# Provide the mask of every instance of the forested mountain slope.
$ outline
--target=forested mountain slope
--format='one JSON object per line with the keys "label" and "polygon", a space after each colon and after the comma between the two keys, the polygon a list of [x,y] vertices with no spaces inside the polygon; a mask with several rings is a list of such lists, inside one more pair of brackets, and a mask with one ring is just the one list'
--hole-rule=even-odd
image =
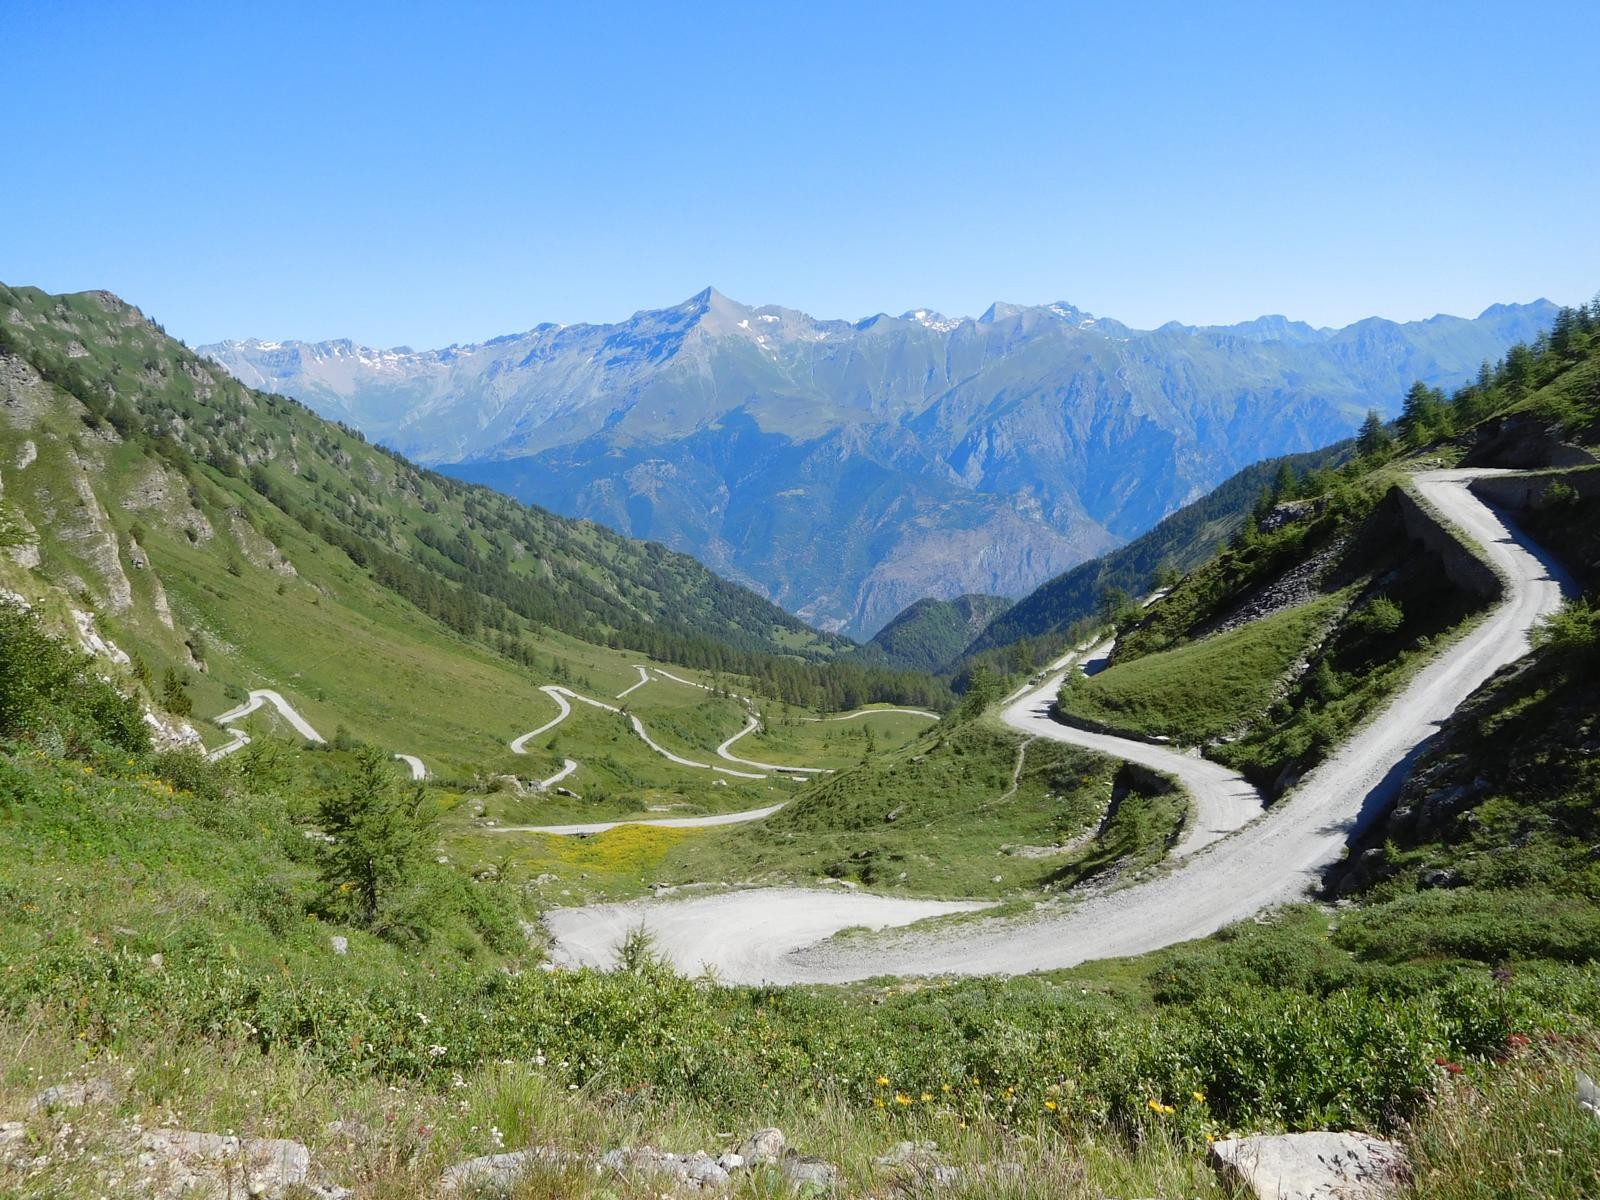
{"label": "forested mountain slope", "polygon": [[965,649],[994,621],[1010,608],[1012,602],[1002,597],[966,594],[949,601],[926,598],[911,605],[882,628],[857,654],[868,661],[877,653],[889,664],[908,669],[939,672],[948,670]]}
{"label": "forested mountain slope", "polygon": [[[1252,464],[1198,500],[1173,513],[1140,537],[1045,583],[997,617],[966,649],[966,654],[1006,664],[1039,665],[1054,655],[1072,636],[1074,626],[1113,613],[1131,598],[1144,595],[1166,580],[1203,563],[1237,531],[1260,496],[1285,469],[1301,475],[1338,465],[1350,455],[1352,443],[1342,442],[1325,449]],[[996,656],[1004,648],[1011,653]]]}
{"label": "forested mountain slope", "polygon": [[[556,673],[579,670],[609,646],[712,670],[739,671],[798,701],[847,706],[879,695],[936,702],[940,690],[927,680],[897,692],[889,674],[850,664],[828,665],[849,643],[816,632],[748,590],[719,579],[688,557],[422,470],[288,399],[252,392],[154,327],[139,311],[105,292],[56,297],[28,288],[0,288],[0,468],[13,588],[24,594],[47,582],[89,621],[96,621],[159,682],[168,667],[185,679],[201,712],[220,711],[230,692],[265,679],[297,678],[369,697],[372,704],[410,705],[413,724],[433,713],[448,723],[469,723],[463,696],[492,710],[534,690],[524,666]],[[386,661],[408,681],[380,703]]]}

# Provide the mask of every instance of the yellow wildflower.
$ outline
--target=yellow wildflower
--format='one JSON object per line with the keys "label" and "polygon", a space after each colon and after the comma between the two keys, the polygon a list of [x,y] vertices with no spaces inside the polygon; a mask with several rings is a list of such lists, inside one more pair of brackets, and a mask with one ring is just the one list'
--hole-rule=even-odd
{"label": "yellow wildflower", "polygon": [[931,1103],[935,1097],[930,1093],[925,1091],[921,1093],[920,1099],[922,1103]]}
{"label": "yellow wildflower", "polygon": [[904,1093],[897,1092],[895,1096],[895,1102],[902,1106],[910,1106],[913,1102],[910,1096]]}
{"label": "yellow wildflower", "polygon": [[1202,1091],[1196,1090],[1191,1093],[1193,1099],[1197,1102],[1204,1102],[1206,1098],[1205,1094]]}
{"label": "yellow wildflower", "polygon": [[1056,1111],[1058,1108],[1058,1103],[1054,1100],[1045,1100],[1044,1105],[1045,1109],[1052,1112]]}
{"label": "yellow wildflower", "polygon": [[876,1082],[879,1087],[887,1087],[890,1082],[889,1077],[881,1075],[877,1078]]}

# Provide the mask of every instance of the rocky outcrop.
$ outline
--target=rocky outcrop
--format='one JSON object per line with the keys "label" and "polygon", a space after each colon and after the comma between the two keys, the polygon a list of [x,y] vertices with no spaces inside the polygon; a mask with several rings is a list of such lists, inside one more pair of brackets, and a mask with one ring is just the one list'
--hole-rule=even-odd
{"label": "rocky outcrop", "polygon": [[1548,467],[1570,467],[1596,463],[1595,457],[1590,451],[1561,439],[1548,423],[1523,412],[1486,421],[1472,449],[1463,461],[1463,466],[1488,466],[1533,469]]}
{"label": "rocky outcrop", "polygon": [[1410,1177],[1402,1147],[1363,1133],[1312,1132],[1239,1138],[1216,1142],[1209,1149],[1209,1160],[1226,1187],[1236,1188],[1259,1200],[1380,1200],[1395,1195]]}

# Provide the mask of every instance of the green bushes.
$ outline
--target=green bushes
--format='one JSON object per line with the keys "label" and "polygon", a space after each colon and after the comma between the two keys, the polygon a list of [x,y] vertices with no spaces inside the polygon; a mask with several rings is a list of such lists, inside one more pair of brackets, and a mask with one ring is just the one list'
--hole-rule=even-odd
{"label": "green bushes", "polygon": [[64,752],[83,753],[100,741],[126,751],[141,753],[149,748],[149,736],[137,703],[97,676],[92,668],[93,660],[45,633],[34,613],[12,603],[0,603],[0,738],[23,739],[53,746]]}
{"label": "green bushes", "polygon": [[1591,604],[1587,599],[1572,600],[1545,621],[1534,633],[1534,641],[1537,646],[1548,649],[1570,666],[1600,660],[1600,605]]}
{"label": "green bushes", "polygon": [[[1438,1081],[1435,1059],[1470,1061],[1500,1055],[1513,1035],[1575,1028],[1567,1016],[1600,998],[1593,977],[1497,981],[1483,969],[1421,994],[1390,993],[1371,983],[1338,988],[1327,994],[1255,983],[1220,988],[1152,1012],[1109,1008],[1097,997],[1039,980],[979,981],[877,995],[877,1004],[825,992],[716,987],[676,976],[641,956],[632,971],[523,973],[454,969],[389,976],[362,987],[253,969],[209,945],[169,955],[160,969],[125,951],[78,942],[50,947],[0,975],[0,1004],[15,1014],[47,995],[64,998],[52,1015],[96,1043],[148,1036],[163,1021],[196,1033],[226,1034],[267,1047],[300,1047],[333,1070],[442,1081],[487,1061],[543,1062],[552,1076],[605,1096],[650,1089],[733,1116],[760,1106],[776,1087],[787,1094],[838,1097],[864,1108],[903,1093],[920,1109],[1029,1122],[1049,1110],[1064,1119],[1125,1128],[1161,1122],[1191,1136],[1239,1126],[1382,1126],[1412,1113]],[[1152,1099],[1176,1111],[1151,1110]]]}

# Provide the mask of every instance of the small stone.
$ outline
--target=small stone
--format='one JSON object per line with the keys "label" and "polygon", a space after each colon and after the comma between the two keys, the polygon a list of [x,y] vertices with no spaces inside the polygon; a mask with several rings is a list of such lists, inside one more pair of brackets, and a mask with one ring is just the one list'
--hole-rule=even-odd
{"label": "small stone", "polygon": [[1576,1075],[1577,1099],[1580,1107],[1600,1120],[1600,1088],[1593,1079],[1583,1072],[1579,1071]]}
{"label": "small stone", "polygon": [[688,1166],[688,1180],[704,1187],[716,1187],[725,1184],[729,1178],[729,1172],[716,1161],[708,1158],[691,1162]]}
{"label": "small stone", "polygon": [[37,1095],[30,1101],[29,1110],[33,1112],[79,1108],[91,1104],[111,1102],[115,1097],[115,1089],[108,1080],[97,1078],[86,1081],[77,1081],[48,1088]]}
{"label": "small stone", "polygon": [[837,1166],[820,1158],[792,1155],[782,1160],[782,1171],[789,1183],[798,1189],[813,1191],[830,1192],[836,1190],[840,1182],[840,1172]]}
{"label": "small stone", "polygon": [[334,954],[340,956],[345,956],[348,952],[349,945],[347,937],[340,935],[331,935],[329,939],[330,946]]}
{"label": "small stone", "polygon": [[786,1138],[780,1129],[768,1127],[758,1130],[745,1139],[737,1152],[744,1162],[753,1164],[775,1162],[782,1158],[787,1147]]}
{"label": "small stone", "polygon": [[741,1154],[729,1152],[722,1155],[715,1162],[726,1172],[731,1172],[742,1169],[746,1166],[746,1160]]}

